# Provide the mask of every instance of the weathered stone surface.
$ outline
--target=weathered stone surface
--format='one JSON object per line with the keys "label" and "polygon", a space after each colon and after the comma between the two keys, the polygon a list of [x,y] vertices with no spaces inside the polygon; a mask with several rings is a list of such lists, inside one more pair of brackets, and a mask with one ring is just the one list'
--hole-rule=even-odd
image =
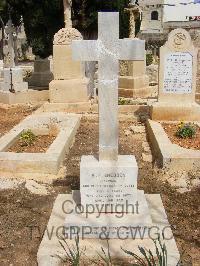
{"label": "weathered stone surface", "polygon": [[49,85],[49,94],[50,102],[53,103],[79,103],[87,103],[89,99],[88,94],[87,87],[88,81],[87,77],[82,79],[78,79],[60,80],[53,80]]}
{"label": "weathered stone surface", "polygon": [[85,72],[84,65],[83,63],[72,60],[72,50],[71,45],[54,45],[53,50],[53,66],[54,80],[64,80],[83,79],[85,76]]}
{"label": "weathered stone surface", "polygon": [[73,28],[61,28],[54,36],[54,40],[53,44],[56,45],[70,45],[72,42],[72,40],[78,40],[83,39],[82,35],[81,34],[77,29]]}
{"label": "weathered stone surface", "polygon": [[195,48],[191,40],[190,34],[186,30],[182,29],[177,29],[172,31],[171,31],[168,37],[168,40],[165,45],[161,47],[160,52],[160,59],[159,82],[159,91],[158,102],[152,105],[151,115],[152,119],[157,120],[175,120],[180,121],[185,120],[189,121],[200,120],[200,106],[196,104],[195,100],[196,90],[197,61],[197,48]]}
{"label": "weathered stone surface", "polygon": [[20,104],[18,103],[27,104],[27,103],[30,104],[43,103],[48,101],[49,99],[49,91],[45,90],[39,91],[28,89],[28,90],[12,93],[5,91],[0,91],[0,102],[6,104]]}
{"label": "weathered stone surface", "polygon": [[145,133],[145,126],[140,126],[132,125],[131,127],[130,125],[130,129],[134,134],[138,134]]}
{"label": "weathered stone surface", "polygon": [[[65,224],[65,232],[67,236],[71,232],[71,236],[73,239],[76,235],[76,229],[73,235],[73,231],[72,227],[76,227],[80,229],[80,235],[83,235],[85,232],[85,238],[99,239],[104,238],[102,232],[102,228],[106,228],[106,235],[111,239],[115,239],[132,238],[134,233],[136,239],[141,237],[137,230],[130,230],[130,228],[140,227],[144,229],[151,228],[152,224],[152,221],[146,197],[144,194],[144,191],[137,190],[137,196],[135,202],[128,202],[127,206],[122,207],[120,203],[113,205],[113,210],[108,213],[104,213],[104,211],[98,212],[93,212],[93,205],[85,206],[85,209],[88,208],[88,212],[80,213],[73,208],[73,211],[66,217]],[[145,235],[144,233],[144,238],[149,238],[147,229]],[[85,231],[84,228],[89,228],[92,230]],[[77,202],[78,205],[82,202]],[[76,204],[74,201],[74,205]]]}
{"label": "weathered stone surface", "polygon": [[119,14],[116,12],[110,13],[112,12],[102,13],[98,14],[99,21],[98,40],[77,41],[73,41],[72,45],[73,51],[73,56],[75,60],[90,61],[98,61],[99,71],[98,70],[99,86],[98,90],[99,102],[99,126],[100,130],[99,135],[99,156],[100,160],[117,160],[118,152],[118,121],[117,117],[118,103],[118,82],[119,60],[129,60],[144,61],[145,55],[145,48],[144,41],[138,40],[131,40],[127,39],[121,40],[119,38]]}
{"label": "weathered stone surface", "polygon": [[72,28],[72,21],[71,17],[72,11],[71,9],[72,5],[72,1],[70,0],[63,0],[64,10],[64,16],[65,24],[65,28]]}
{"label": "weathered stone surface", "polygon": [[117,161],[98,161],[95,157],[91,156],[83,156],[81,160],[80,169],[80,180],[81,202],[85,207],[87,204],[100,205],[106,204],[111,205],[121,204],[125,204],[127,200],[129,204],[133,204],[137,198],[136,192],[137,190],[137,184],[138,168],[137,163],[134,156],[119,156]]}
{"label": "weathered stone surface", "polygon": [[72,58],[72,49],[71,45],[73,40],[82,40],[83,38],[80,32],[73,28],[64,28],[59,31],[54,37],[53,56],[53,66],[54,80],[49,84],[50,96],[50,103],[88,103],[90,96],[88,89],[89,80],[85,76],[85,67],[84,63],[80,62],[75,62]]}
{"label": "weathered stone surface", "polygon": [[33,180],[27,180],[25,184],[25,188],[29,191],[34,194],[41,195],[48,195],[48,191],[45,185],[42,185]]}
{"label": "weathered stone surface", "polygon": [[[58,196],[53,207],[52,213],[45,232],[37,254],[37,258],[38,266],[50,266],[48,265],[56,266],[62,262],[61,258],[66,259],[66,254],[59,242],[62,237],[64,237],[63,232],[63,226],[65,221],[70,222],[67,218],[67,212],[71,211],[72,204],[71,206],[64,203],[76,201],[75,197],[69,194],[63,194]],[[166,239],[165,242],[168,252],[168,266],[173,266],[177,264],[179,260],[180,256],[177,248],[176,243],[171,230],[162,202],[160,195],[152,195],[146,195],[147,201],[149,207],[152,220],[154,228],[157,227],[160,233],[164,228],[168,228],[168,230],[165,230],[165,235]],[[138,246],[145,247],[155,252],[155,247],[152,239],[148,239],[127,239],[123,240],[117,239],[113,239],[109,240],[110,252],[112,257],[120,257],[129,258],[121,249],[122,246],[128,250],[130,250],[139,255]],[[101,247],[106,245],[107,240],[95,239],[84,239],[80,238],[80,249],[81,249],[86,247],[87,253],[87,257],[92,258],[96,257],[97,252],[101,252]],[[68,246],[74,244],[74,240],[67,239]],[[52,232],[52,236],[53,237],[49,238],[48,232]],[[58,231],[54,230],[52,231],[53,227],[54,229],[61,228]],[[63,208],[63,204],[65,205],[67,209]],[[152,237],[156,237],[153,233]],[[60,259],[58,255],[61,257]]]}
{"label": "weathered stone surface", "polygon": [[13,68],[4,68],[3,73],[3,82],[0,83],[0,90],[8,92],[18,92],[27,91],[28,89],[28,84],[27,82],[23,82],[23,72],[21,68],[17,67]]}
{"label": "weathered stone surface", "polygon": [[37,88],[42,87],[44,88],[47,87],[48,89],[49,84],[53,79],[53,74],[50,70],[50,62],[48,58],[44,59],[41,59],[37,58],[34,62],[34,72],[33,72],[31,77],[28,80],[29,86],[35,87],[35,89],[39,89]]}
{"label": "weathered stone surface", "polygon": [[159,69],[158,65],[153,64],[146,67],[146,72],[149,78],[149,82],[152,83],[156,83],[157,85],[158,81],[158,73]]}
{"label": "weathered stone surface", "polygon": [[142,158],[144,162],[153,162],[153,158],[151,154],[142,153]]}

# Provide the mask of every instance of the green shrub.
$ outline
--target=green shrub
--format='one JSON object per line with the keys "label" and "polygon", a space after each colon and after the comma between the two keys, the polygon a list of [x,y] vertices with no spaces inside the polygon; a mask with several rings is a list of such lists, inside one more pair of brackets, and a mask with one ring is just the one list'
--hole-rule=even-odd
{"label": "green shrub", "polygon": [[195,137],[196,133],[196,126],[194,124],[188,123],[186,124],[184,123],[182,121],[178,127],[176,134],[177,137],[182,138],[191,138]]}
{"label": "green shrub", "polygon": [[131,105],[131,100],[130,99],[122,98],[124,97],[119,97],[118,101],[118,105]]}
{"label": "green shrub", "polygon": [[21,147],[22,146],[30,146],[35,140],[36,139],[36,135],[29,129],[30,130],[24,131],[22,132],[20,136]]}
{"label": "green shrub", "polygon": [[61,258],[63,257],[57,256],[65,263],[67,262],[71,264],[69,265],[75,266],[79,266],[81,258],[85,251],[85,248],[81,250],[80,247],[79,236],[78,234],[76,238],[75,236],[75,245],[73,245],[70,247],[65,239],[63,239],[63,244],[60,240],[59,242],[61,246],[65,252],[66,256],[66,259]]}
{"label": "green shrub", "polygon": [[153,55],[151,54],[147,54],[146,57],[146,65],[148,66],[152,64],[153,62]]}

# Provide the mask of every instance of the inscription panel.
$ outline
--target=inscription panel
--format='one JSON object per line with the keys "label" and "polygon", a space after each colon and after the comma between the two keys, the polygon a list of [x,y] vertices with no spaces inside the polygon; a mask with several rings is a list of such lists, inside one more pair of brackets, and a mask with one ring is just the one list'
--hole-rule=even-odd
{"label": "inscription panel", "polygon": [[[137,168],[136,161],[132,160],[127,161],[124,166],[124,162],[115,162],[113,166],[109,163],[102,162],[97,164],[92,164],[88,165],[81,163],[81,182],[80,186],[81,194],[81,205],[89,205],[91,204],[100,208],[106,205],[106,210],[111,210],[113,205],[119,204],[134,203],[136,198],[137,182],[137,174],[138,170]],[[127,157],[135,158],[133,156],[124,156]]]}
{"label": "inscription panel", "polygon": [[192,93],[192,85],[193,71],[192,73],[193,65],[193,58],[191,54],[189,53],[180,52],[177,52],[173,53],[169,53],[165,56],[164,65],[164,74],[163,89],[164,93],[168,93],[183,94]]}

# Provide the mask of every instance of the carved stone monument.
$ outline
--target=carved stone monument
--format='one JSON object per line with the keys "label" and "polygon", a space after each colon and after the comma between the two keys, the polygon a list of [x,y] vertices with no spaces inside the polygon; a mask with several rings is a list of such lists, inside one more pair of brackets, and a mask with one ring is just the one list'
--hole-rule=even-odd
{"label": "carved stone monument", "polygon": [[[145,97],[150,96],[149,82],[149,78],[146,74],[146,60],[144,57],[144,60],[138,61],[133,61],[125,62],[126,65],[127,63],[127,71],[120,76],[119,81],[119,95],[123,97]],[[124,10],[130,14],[129,29],[129,37],[130,39],[134,39],[136,37],[135,32],[135,22],[138,17],[140,17],[140,11],[141,13],[139,6],[133,3],[130,3],[128,7]]]}
{"label": "carved stone monument", "polygon": [[171,32],[168,37],[168,40],[164,46],[160,50],[160,58],[159,81],[159,90],[158,101],[151,108],[151,113],[152,119],[157,120],[172,120],[183,121],[181,120],[190,121],[200,121],[200,106],[195,102],[196,86],[197,64],[197,49],[194,47],[189,34],[186,30],[182,29],[176,29]]}
{"label": "carved stone monument", "polygon": [[89,98],[87,91],[88,80],[85,76],[84,63],[72,61],[72,53],[71,44],[73,40],[83,39],[79,31],[73,28],[62,28],[59,32],[55,34],[54,38],[53,55],[53,64],[54,80],[49,84],[50,98],[50,103],[66,103],[87,102]]}
{"label": "carved stone monument", "polygon": [[64,12],[65,28],[72,28],[71,12],[71,8],[72,0],[63,0]]}
{"label": "carved stone monument", "polygon": [[0,83],[0,90],[6,93],[12,92],[13,93],[23,91],[27,91],[28,89],[28,84],[27,82],[23,82],[23,72],[21,68],[15,66],[15,56],[14,49],[13,34],[15,31],[12,25],[12,21],[13,20],[9,19],[6,30],[6,32],[8,35],[8,40],[9,58],[8,67],[3,69],[3,82]]}

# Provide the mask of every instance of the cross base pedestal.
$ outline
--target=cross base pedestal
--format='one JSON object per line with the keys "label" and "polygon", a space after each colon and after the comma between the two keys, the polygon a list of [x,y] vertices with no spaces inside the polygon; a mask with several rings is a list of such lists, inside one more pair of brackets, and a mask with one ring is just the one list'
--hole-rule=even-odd
{"label": "cross base pedestal", "polygon": [[132,204],[134,205],[137,200],[137,188],[138,166],[135,157],[131,155],[119,155],[118,160],[114,161],[110,160],[105,160],[99,161],[97,157],[91,156],[82,156],[81,160],[80,169],[80,182],[81,202],[82,206],[91,205],[95,208],[95,212],[98,212],[100,207],[101,212],[112,212],[112,207],[115,205],[126,204]]}
{"label": "cross base pedestal", "polygon": [[[138,249],[138,245],[152,251],[154,256],[156,256],[155,246],[153,239],[158,239],[158,233],[164,233],[165,239],[164,241],[166,245],[168,253],[168,266],[173,266],[177,264],[180,258],[174,237],[167,219],[160,195],[155,194],[153,195],[145,195],[153,224],[148,238],[132,239],[110,239],[109,242],[110,253],[113,258],[130,259],[130,257],[122,251],[121,246],[125,249],[133,252],[140,256],[142,256]],[[73,195],[69,194],[61,194],[57,197],[45,232],[37,254],[37,258],[38,266],[48,266],[50,265],[55,266],[63,264],[61,258],[66,259],[66,253],[60,243],[64,237],[63,232],[63,224],[71,221],[67,220],[69,217],[66,212],[65,206],[69,205],[75,200],[74,196],[78,193],[73,193]],[[84,239],[80,238],[79,245],[81,250],[86,250],[86,256],[91,259],[97,258],[98,253],[102,254],[102,246],[107,252],[107,240],[95,239],[88,238]],[[74,239],[66,238],[67,244],[71,247],[75,245]],[[121,226],[119,221],[119,226]]]}
{"label": "cross base pedestal", "polygon": [[[148,238],[148,236],[152,226],[152,221],[149,209],[146,198],[143,191],[137,191],[137,200],[134,205],[129,205],[125,206],[119,205],[114,207],[116,207],[113,213],[92,213],[91,205],[86,206],[84,207],[81,205],[79,191],[75,191],[73,195],[73,208],[71,204],[65,204],[64,208],[66,213],[73,212],[66,216],[65,225],[64,223],[65,231],[65,236],[70,239],[76,237],[78,232],[80,239],[90,238],[105,239],[125,239],[132,238],[136,239],[141,238]],[[85,213],[88,209],[89,213]]]}

